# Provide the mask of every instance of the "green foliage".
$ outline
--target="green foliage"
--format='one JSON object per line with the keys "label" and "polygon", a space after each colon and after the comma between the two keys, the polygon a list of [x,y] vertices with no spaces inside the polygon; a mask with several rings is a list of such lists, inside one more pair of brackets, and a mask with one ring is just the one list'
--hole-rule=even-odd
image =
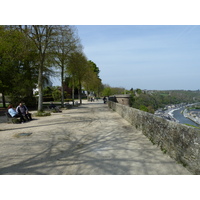
{"label": "green foliage", "polygon": [[102,96],[108,96],[120,94],[124,94],[125,90],[125,88],[115,87],[110,87],[110,86],[105,84],[103,87]]}
{"label": "green foliage", "polygon": [[55,89],[52,93],[52,94],[54,101],[61,101],[61,91],[57,89]]}
{"label": "green foliage", "polygon": [[102,92],[102,96],[111,96],[112,94],[111,88],[109,87],[105,87]]}
{"label": "green foliage", "polygon": [[[48,101],[61,101],[61,88],[57,86],[53,86],[55,87],[46,87],[43,91],[44,97],[43,95],[43,100],[47,102]],[[66,97],[68,96],[66,91],[64,91],[64,98],[68,98]]]}
{"label": "green foliage", "polygon": [[50,116],[52,114],[50,112],[38,111],[36,111],[38,112],[34,115],[38,117]]}
{"label": "green foliage", "polygon": [[96,65],[95,63],[90,60],[88,62],[88,67],[87,72],[85,78],[83,82],[83,87],[84,85],[85,90],[89,91],[93,91],[98,97],[99,95],[99,94],[102,90],[102,85],[100,77],[99,79],[99,74],[100,70],[99,69]]}
{"label": "green foliage", "polygon": [[166,148],[165,150],[162,146],[160,147],[162,152],[164,153],[162,154],[166,154],[167,152]]}
{"label": "green foliage", "polygon": [[14,107],[18,106],[20,102],[24,102],[27,107],[30,108],[28,107],[34,108],[36,107],[36,103],[37,101],[36,97],[28,96],[24,97],[14,96],[10,95],[9,98],[10,96],[10,104],[11,102]]}
{"label": "green foliage", "polygon": [[154,113],[154,110],[157,109],[157,104],[156,100],[152,96],[148,94],[140,93],[139,97],[137,92],[137,96],[133,95],[131,95],[131,106],[133,107],[147,112]]}
{"label": "green foliage", "polygon": [[1,26],[0,33],[0,72],[1,70],[0,77],[0,92],[11,97],[11,99],[17,101],[17,102],[26,97],[32,97],[32,91],[35,86],[37,78],[37,71],[34,64],[36,57],[36,51],[33,46],[33,44],[23,33],[18,30],[14,29],[10,29]]}
{"label": "green foliage", "polygon": [[200,127],[189,124],[185,124],[185,125],[195,128],[200,129]]}
{"label": "green foliage", "polygon": [[72,102],[74,100],[72,99],[65,99],[65,102]]}
{"label": "green foliage", "polygon": [[47,87],[43,89],[43,95],[45,96],[52,97],[53,87]]}
{"label": "green foliage", "polygon": [[77,82],[78,84],[84,80],[85,76],[87,73],[88,68],[87,61],[87,60],[84,54],[80,52],[75,52],[71,54],[68,59],[68,65],[67,72],[68,74],[73,76]]}
{"label": "green foliage", "polygon": [[200,106],[198,104],[197,106],[187,107],[188,110],[191,110],[200,109]]}
{"label": "green foliage", "polygon": [[96,64],[90,60],[88,62],[89,67],[91,68],[93,72],[95,72],[98,77],[100,72],[100,71]]}
{"label": "green foliage", "polygon": [[[0,26],[0,94],[1,92],[4,100],[4,95],[9,95],[14,103],[26,98],[30,98],[25,103],[32,105],[36,103],[36,101],[30,99],[33,95],[33,90],[37,84],[38,92],[38,110],[42,110],[42,101],[47,97],[53,97],[55,101],[63,101],[68,95],[62,91],[64,91],[63,82],[66,75],[71,77],[70,82],[73,89],[77,87],[79,91],[79,96],[81,99],[81,93],[82,85],[89,90],[99,94],[102,89],[102,84],[99,76],[100,70],[93,61],[88,61],[86,57],[83,53],[79,38],[75,30],[72,26],[42,25],[18,25],[16,26]],[[53,90],[49,88],[43,90],[44,83],[50,75],[57,75],[51,69],[52,65],[58,68],[61,79],[61,93],[62,99],[61,99],[59,90]]]}
{"label": "green foliage", "polygon": [[186,91],[182,90],[174,91],[148,91],[142,92],[142,90],[138,89],[134,91],[132,88],[129,92],[131,95],[131,106],[138,109],[152,113],[159,108],[164,108],[166,105],[184,103],[194,103],[200,101],[200,91]]}
{"label": "green foliage", "polygon": [[139,109],[143,111],[148,112],[148,108],[144,105],[140,105],[140,108]]}
{"label": "green foliage", "polygon": [[16,118],[12,118],[12,123],[15,124],[19,124],[20,122],[20,120]]}
{"label": "green foliage", "polygon": [[137,94],[139,94],[139,96],[142,92],[142,90],[140,89],[136,89]]}

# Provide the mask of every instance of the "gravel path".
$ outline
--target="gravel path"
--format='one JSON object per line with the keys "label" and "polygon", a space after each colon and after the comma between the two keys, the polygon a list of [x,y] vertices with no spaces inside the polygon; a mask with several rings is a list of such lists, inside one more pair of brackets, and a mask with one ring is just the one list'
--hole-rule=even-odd
{"label": "gravel path", "polygon": [[[182,165],[178,164],[167,155],[162,153],[162,151],[151,143],[143,134],[135,129],[115,112],[108,109],[108,107],[101,102],[85,103],[81,106],[73,109],[65,110],[61,113],[54,113],[50,116],[37,118],[30,122],[22,124],[7,124],[4,117],[0,117],[0,175],[13,174],[29,174],[40,175],[44,174],[51,175],[117,175],[121,174],[134,175],[162,175],[174,175],[183,175],[190,174]],[[25,133],[29,136],[18,136]]]}

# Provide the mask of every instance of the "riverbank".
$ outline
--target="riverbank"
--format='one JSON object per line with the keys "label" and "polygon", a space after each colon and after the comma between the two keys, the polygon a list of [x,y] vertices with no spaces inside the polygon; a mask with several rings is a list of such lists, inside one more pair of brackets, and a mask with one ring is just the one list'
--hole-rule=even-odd
{"label": "riverbank", "polygon": [[[174,105],[172,106],[168,109],[164,110],[166,111],[161,110],[161,109],[155,112],[155,115],[158,116],[159,116],[165,119],[176,122],[176,123],[187,124],[194,126],[199,126],[198,122],[197,124],[196,122],[192,117],[188,115],[184,115],[184,111],[186,106],[189,106],[187,105]],[[192,105],[194,104],[189,104]]]}
{"label": "riverbank", "polygon": [[[199,116],[198,118],[199,114],[197,115],[198,114],[193,114],[191,110],[189,113],[188,109],[184,109],[183,114],[183,116],[189,119],[199,126],[200,126],[200,119]],[[200,111],[198,112],[200,113]]]}

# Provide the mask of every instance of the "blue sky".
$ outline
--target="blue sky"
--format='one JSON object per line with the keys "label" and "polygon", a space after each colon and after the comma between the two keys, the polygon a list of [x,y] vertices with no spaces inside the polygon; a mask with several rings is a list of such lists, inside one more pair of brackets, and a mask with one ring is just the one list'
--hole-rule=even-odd
{"label": "blue sky", "polygon": [[184,25],[130,25],[80,25],[75,27],[77,27],[79,36],[84,47],[84,52],[89,60],[92,60],[100,68],[100,77],[104,84],[108,84],[113,87],[123,87],[127,89],[135,88],[147,89],[149,90],[154,89],[159,90],[176,89],[195,90],[200,89],[200,26]]}

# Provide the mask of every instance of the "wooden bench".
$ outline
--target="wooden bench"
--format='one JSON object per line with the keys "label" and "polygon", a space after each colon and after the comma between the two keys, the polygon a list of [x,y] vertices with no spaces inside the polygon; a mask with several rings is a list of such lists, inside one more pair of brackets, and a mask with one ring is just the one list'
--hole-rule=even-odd
{"label": "wooden bench", "polygon": [[[68,100],[70,101],[68,101],[64,104],[65,108],[72,108],[74,106],[78,106],[79,102],[78,104],[78,101]],[[71,101],[71,105],[70,103]]]}
{"label": "wooden bench", "polygon": [[53,112],[62,112],[58,106],[55,106],[55,108],[51,108],[51,106],[47,106],[48,111]]}
{"label": "wooden bench", "polygon": [[20,122],[18,118],[21,118],[19,117],[15,118],[17,117],[13,117],[7,112],[5,112],[6,120],[7,118],[7,123],[19,123]]}
{"label": "wooden bench", "polygon": [[69,104],[69,102],[68,102],[64,104],[64,107],[67,109],[71,108],[72,106],[73,105]]}

